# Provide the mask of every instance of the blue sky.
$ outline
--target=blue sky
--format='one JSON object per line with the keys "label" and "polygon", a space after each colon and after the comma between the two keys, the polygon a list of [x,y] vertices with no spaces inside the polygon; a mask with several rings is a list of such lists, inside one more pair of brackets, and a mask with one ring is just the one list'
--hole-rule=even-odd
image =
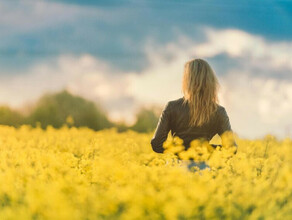
{"label": "blue sky", "polygon": [[[37,9],[37,5],[46,1],[16,1],[2,0],[2,6],[5,11],[4,16],[11,17],[1,22],[0,53],[2,67],[20,67],[44,59],[51,58],[64,53],[72,53],[76,54],[89,53],[115,63],[119,68],[128,69],[144,68],[145,64],[145,57],[142,50],[145,40],[150,37],[161,43],[173,40],[177,37],[178,32],[194,38],[200,38],[199,27],[208,26],[218,28],[234,28],[244,30],[250,33],[264,36],[268,40],[290,40],[292,35],[292,30],[290,22],[292,18],[292,4],[287,1],[261,1],[193,1],[189,0],[177,1],[172,0],[166,1],[147,0],[141,1],[54,1],[59,4],[63,4],[64,9],[56,12],[58,16],[54,17],[54,12],[45,12],[45,9]],[[44,10],[44,14],[38,14],[37,10]],[[12,22],[15,13],[17,21]],[[71,9],[66,12],[66,7]],[[48,10],[54,10],[53,6]],[[68,13],[66,17],[63,13]]]}
{"label": "blue sky", "polygon": [[[292,44],[292,3],[288,1],[233,1],[229,0],[219,1],[201,0],[163,1],[155,0],[89,1],[65,0],[61,1],[35,0],[1,0],[0,5],[0,77],[2,82],[0,86],[0,103],[18,107],[36,99],[44,92],[67,88],[73,92],[84,96],[97,102],[102,102],[112,118],[119,120],[123,117],[130,121],[134,120],[132,116],[139,106],[156,104],[163,106],[166,101],[180,96],[179,85],[175,85],[181,76],[183,62],[195,56],[199,56],[208,60],[216,72],[222,83],[221,100],[230,114],[234,129],[242,136],[255,137],[270,133],[283,136],[288,134],[292,122],[283,118],[292,108],[292,101],[289,95],[292,84],[292,67],[290,63]],[[166,77],[169,81],[161,98],[150,98],[155,96],[156,80]],[[276,100],[281,111],[270,109],[273,105],[272,100]],[[236,97],[230,94],[237,94],[243,96],[241,104],[236,102]],[[149,88],[153,92],[139,91],[141,87]],[[275,94],[279,94],[269,100],[265,94]],[[94,79],[92,85],[86,84],[87,78]],[[245,123],[239,121],[243,113],[246,117]],[[256,120],[254,131],[248,125]],[[248,110],[242,111],[242,106],[249,106]],[[159,70],[169,72],[168,76]],[[259,94],[258,98],[254,97],[255,92]],[[242,90],[247,90],[246,94],[242,94]],[[242,80],[235,83],[235,79]]]}

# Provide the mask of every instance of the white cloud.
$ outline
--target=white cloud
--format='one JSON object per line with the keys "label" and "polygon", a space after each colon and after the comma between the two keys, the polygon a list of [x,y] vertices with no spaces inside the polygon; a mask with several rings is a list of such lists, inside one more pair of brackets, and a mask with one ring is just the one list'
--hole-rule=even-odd
{"label": "white cloud", "polygon": [[292,70],[292,42],[270,42],[266,40],[260,36],[256,36],[240,30],[231,29],[223,30],[217,30],[206,28],[205,30],[207,38],[206,42],[194,48],[197,51],[196,54],[203,57],[212,57],[216,55],[225,53],[231,57],[238,59],[244,58],[250,62],[249,65],[265,68],[272,68],[275,70],[288,69]]}
{"label": "white cloud", "polygon": [[[124,75],[110,68],[108,64],[89,55],[83,55],[79,57],[64,55],[52,63],[43,63],[26,70],[26,74],[14,74],[1,76],[0,85],[0,97],[1,103],[8,104],[16,108],[18,108],[28,101],[32,102],[38,99],[40,95],[46,92],[51,92],[58,91],[65,88],[75,94],[81,95],[98,103],[102,103],[105,108],[109,110],[110,116],[115,119],[120,119],[121,116],[125,116],[128,121],[133,121],[134,119],[132,115],[127,113],[128,111],[133,112],[135,108],[133,99],[128,92],[128,75]],[[126,105],[121,104],[121,102],[126,103]],[[116,114],[118,110],[120,114]]]}
{"label": "white cloud", "polygon": [[283,137],[288,134],[287,128],[292,127],[292,120],[290,116],[292,109],[292,82],[283,80],[268,78],[261,78],[239,70],[230,70],[229,73],[222,77],[222,96],[224,101],[224,105],[229,113],[233,129],[239,134],[246,137],[260,137],[268,133]]}
{"label": "white cloud", "polygon": [[167,101],[182,97],[181,84],[183,68],[183,64],[188,60],[195,57],[210,58],[223,52],[232,58],[248,60],[245,66],[228,68],[227,72],[219,78],[221,83],[220,102],[227,109],[233,129],[240,135],[250,138],[261,136],[270,133],[283,137],[287,132],[287,127],[292,126],[292,120],[290,116],[292,109],[292,81],[286,81],[282,78],[274,78],[269,75],[257,74],[258,69],[270,69],[275,73],[284,69],[292,69],[289,63],[282,61],[291,57],[292,42],[267,42],[262,38],[237,30],[207,30],[206,35],[206,41],[202,43],[195,42],[184,36],[176,42],[163,45],[158,45],[150,41],[145,46],[145,52],[149,63],[148,67],[138,72],[121,72],[112,68],[110,64],[89,55],[75,56],[61,55],[55,62],[39,64],[27,70],[25,74],[4,76],[0,76],[0,101],[17,107],[27,100],[37,99],[43,92],[60,90],[65,87],[74,93],[102,103],[110,114],[111,118],[118,119],[124,118],[129,122],[133,122],[134,112],[139,105],[154,104],[165,105]]}
{"label": "white cloud", "polygon": [[[0,26],[5,27],[10,32],[4,31],[1,33],[2,35],[7,33],[11,34],[11,32],[28,32],[38,30],[44,30],[44,28],[60,26],[67,24],[76,24],[78,21],[86,16],[86,18],[94,18],[109,24],[116,23],[120,21],[119,19],[121,16],[126,17],[127,15],[127,9],[119,9],[108,10],[104,8],[102,9],[95,7],[82,7],[72,4],[63,4],[59,2],[55,1],[32,0],[10,1],[8,0],[0,2]],[[113,16],[114,13],[117,16]]]}
{"label": "white cloud", "polygon": [[0,19],[0,23],[2,26],[6,26],[10,29],[17,29],[14,31],[20,31],[31,30],[37,28],[42,28],[55,24],[59,22],[69,21],[73,21],[74,17],[78,15],[79,11],[76,7],[70,6],[65,6],[61,4],[56,3],[52,3],[44,1],[39,1],[23,0],[18,2],[6,1],[2,2],[0,6],[0,12],[1,16]]}

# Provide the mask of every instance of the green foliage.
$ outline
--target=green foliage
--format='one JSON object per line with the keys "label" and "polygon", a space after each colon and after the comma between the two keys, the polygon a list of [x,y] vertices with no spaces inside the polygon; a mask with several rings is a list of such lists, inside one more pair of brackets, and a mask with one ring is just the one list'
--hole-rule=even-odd
{"label": "green foliage", "polygon": [[140,132],[152,132],[156,126],[159,118],[158,116],[161,111],[161,109],[154,107],[140,109],[136,116],[137,118],[136,123],[132,126],[127,126],[125,122],[115,123],[115,124],[109,121],[105,113],[100,106],[96,105],[96,104],[81,97],[70,94],[68,91],[65,90],[58,93],[50,94],[46,94],[40,98],[27,116],[22,115],[21,113],[13,110],[6,106],[0,107],[0,124],[8,125],[17,127],[23,124],[31,125],[34,127],[40,127],[44,129],[49,125],[51,125],[56,128],[60,128],[65,124],[69,127],[75,126],[76,127],[87,127],[95,130],[99,130],[115,126],[118,132],[124,132],[130,129]]}
{"label": "green foliage", "polygon": [[28,123],[34,126],[39,122],[42,128],[46,128],[48,125],[52,125],[53,127],[58,128],[65,124],[68,124],[68,117],[72,118],[74,122],[74,126],[79,127],[85,126],[95,130],[99,130],[104,128],[108,128],[112,126],[112,123],[107,119],[106,114],[102,111],[100,107],[96,106],[93,102],[88,101],[83,98],[78,96],[74,96],[66,91],[61,92],[56,94],[46,94],[37,102],[36,107],[30,115],[27,120]]}
{"label": "green foliage", "polygon": [[1,106],[0,109],[0,124],[8,125],[17,127],[23,123],[24,117],[19,113],[10,109],[8,106]]}
{"label": "green foliage", "polygon": [[131,127],[130,128],[138,132],[152,132],[156,127],[159,118],[157,114],[155,112],[157,111],[153,108],[148,108],[150,109],[144,108],[142,108],[138,113],[136,123]]}
{"label": "green foliage", "polygon": [[117,132],[127,132],[125,131],[129,130],[129,126],[127,126],[125,122],[119,122],[121,123],[116,123],[115,126],[117,128]]}

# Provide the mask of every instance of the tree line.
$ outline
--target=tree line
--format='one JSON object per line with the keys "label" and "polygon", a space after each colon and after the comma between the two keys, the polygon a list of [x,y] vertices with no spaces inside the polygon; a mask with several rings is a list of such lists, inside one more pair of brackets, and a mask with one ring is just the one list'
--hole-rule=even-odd
{"label": "tree line", "polygon": [[58,128],[62,127],[64,125],[78,127],[87,127],[95,130],[99,130],[114,127],[121,132],[130,129],[139,132],[150,132],[154,130],[158,121],[158,116],[156,112],[153,108],[141,108],[136,117],[135,125],[129,126],[124,123],[115,123],[109,120],[106,113],[101,106],[97,104],[79,96],[73,95],[64,89],[63,91],[56,93],[43,95],[35,104],[28,114],[23,114],[23,113],[12,109],[8,106],[0,106],[0,124],[18,127],[24,124],[31,125],[33,128],[38,126],[44,129],[49,125]]}

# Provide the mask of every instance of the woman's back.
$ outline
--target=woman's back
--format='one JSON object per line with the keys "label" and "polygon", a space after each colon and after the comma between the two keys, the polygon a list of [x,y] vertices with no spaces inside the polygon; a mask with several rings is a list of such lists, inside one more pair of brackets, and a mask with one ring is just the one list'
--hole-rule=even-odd
{"label": "woman's back", "polygon": [[185,148],[189,148],[190,142],[195,139],[199,139],[203,138],[209,141],[216,133],[220,135],[227,131],[231,130],[231,128],[228,116],[224,108],[218,104],[218,89],[219,85],[217,77],[209,64],[205,61],[201,59],[195,59],[187,62],[184,67],[184,71],[182,83],[182,91],[184,95],[182,98],[168,102],[163,111],[160,117],[154,136],[151,141],[152,148],[155,152],[162,153],[164,150],[162,146],[168,135],[169,131],[171,131],[173,136],[177,136],[183,139]]}
{"label": "woman's back", "polygon": [[184,142],[184,146],[189,149],[190,142],[195,139],[199,139],[203,138],[210,141],[213,136],[217,134],[222,135],[226,131],[231,131],[229,119],[224,107],[217,105],[217,108],[210,118],[208,122],[200,126],[189,126],[190,116],[190,109],[188,104],[184,102],[184,98],[180,98],[180,99],[169,101],[165,107],[161,115],[154,135],[151,141],[152,148],[155,152],[162,153],[163,149],[162,144],[166,139],[170,130],[172,135],[181,138]]}

